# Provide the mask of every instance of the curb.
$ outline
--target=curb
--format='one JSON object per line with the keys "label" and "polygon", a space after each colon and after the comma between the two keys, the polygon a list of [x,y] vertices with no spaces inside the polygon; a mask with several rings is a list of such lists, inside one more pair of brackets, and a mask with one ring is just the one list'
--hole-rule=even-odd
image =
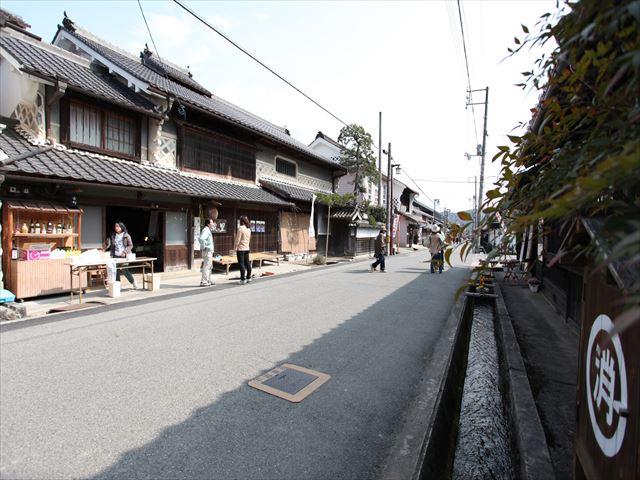
{"label": "curb", "polygon": [[[103,305],[98,305],[94,307],[76,311],[48,314],[0,323],[0,333],[48,323],[83,317],[88,315],[118,310],[125,308],[139,306],[158,301],[169,300],[221,291],[242,286],[231,283],[212,287],[195,288],[184,292],[177,292],[169,294]],[[312,271],[317,271],[336,267],[340,265],[355,264],[371,260],[368,258],[363,258],[329,265],[317,266],[312,269],[285,273],[277,275],[264,277],[259,279],[259,283],[267,282],[280,278],[284,278],[308,273]]]}
{"label": "curb", "polygon": [[387,456],[380,478],[390,480],[449,478],[454,451],[451,446],[455,438],[456,429],[451,427],[456,423],[459,412],[460,391],[466,368],[466,352],[471,323],[468,309],[472,302],[464,295],[460,295],[453,307],[428,362],[431,366],[429,375],[423,377],[417,387],[416,394],[399,430],[394,443]]}
{"label": "curb", "polygon": [[510,419],[512,438],[517,456],[515,465],[519,471],[519,479],[555,479],[556,477],[552,464],[546,439],[532,393],[519,345],[517,341],[510,316],[505,304],[499,284],[495,282],[494,291],[498,296],[496,301],[495,324],[496,328],[498,348],[501,358],[500,366],[502,381],[506,383],[508,406],[508,412]]}

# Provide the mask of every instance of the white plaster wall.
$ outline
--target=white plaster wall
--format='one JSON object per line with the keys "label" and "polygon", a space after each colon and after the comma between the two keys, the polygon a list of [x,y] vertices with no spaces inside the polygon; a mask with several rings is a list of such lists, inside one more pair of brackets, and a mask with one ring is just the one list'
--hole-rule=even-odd
{"label": "white plaster wall", "polygon": [[[321,190],[328,192],[332,192],[332,172],[328,170],[291,156],[285,155],[279,155],[277,151],[266,147],[261,147],[256,153],[256,179],[258,180],[263,177],[273,178],[291,184],[297,184],[303,187]],[[275,168],[276,160],[276,156],[296,163],[297,167],[297,176],[293,177],[278,173]]]}
{"label": "white plaster wall", "polygon": [[170,121],[164,122],[154,118],[149,118],[148,147],[147,159],[151,163],[168,168],[177,168],[176,161],[177,135],[175,126]]}
{"label": "white plaster wall", "polygon": [[11,116],[20,102],[27,102],[34,103],[39,84],[17,71],[9,61],[0,56],[0,115],[7,117]]}

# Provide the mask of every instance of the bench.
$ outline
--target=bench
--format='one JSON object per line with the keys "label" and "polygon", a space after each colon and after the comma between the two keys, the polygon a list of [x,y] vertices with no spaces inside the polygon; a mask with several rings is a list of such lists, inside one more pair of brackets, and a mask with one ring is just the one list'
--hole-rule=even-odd
{"label": "bench", "polygon": [[[257,261],[260,269],[265,261],[279,265],[280,258],[277,253],[261,252],[256,253],[250,253],[250,258],[252,263]],[[225,271],[225,275],[229,274],[230,266],[239,264],[235,255],[226,255],[218,259],[212,259],[212,267],[221,267]]]}

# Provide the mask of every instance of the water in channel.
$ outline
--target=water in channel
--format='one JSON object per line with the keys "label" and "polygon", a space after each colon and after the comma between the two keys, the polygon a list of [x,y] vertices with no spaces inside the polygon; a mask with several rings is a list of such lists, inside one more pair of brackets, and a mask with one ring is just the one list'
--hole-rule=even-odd
{"label": "water in channel", "polygon": [[494,332],[493,309],[490,304],[476,303],[474,309],[469,348],[467,370],[464,385],[452,477],[454,479],[513,479],[514,475],[510,452],[510,440],[508,423],[504,413],[503,401],[499,386],[499,364],[497,348]]}

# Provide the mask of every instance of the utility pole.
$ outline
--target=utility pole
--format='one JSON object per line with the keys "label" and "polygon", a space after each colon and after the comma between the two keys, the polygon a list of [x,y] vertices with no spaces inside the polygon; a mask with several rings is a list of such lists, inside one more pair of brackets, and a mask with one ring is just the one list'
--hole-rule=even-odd
{"label": "utility pole", "polygon": [[391,147],[391,143],[389,141],[387,150],[388,162],[387,187],[387,199],[386,197],[387,205],[386,204],[387,212],[387,252],[390,256],[391,252],[391,228],[392,198],[392,183],[391,179],[392,173],[391,163],[392,163]]}
{"label": "utility pole", "polygon": [[[480,179],[479,192],[479,203],[481,207],[483,200],[484,171],[485,167],[486,141],[487,137],[487,123],[488,101],[489,88],[488,85],[485,89],[485,98],[484,123],[483,140],[482,144],[481,163]],[[481,218],[482,212],[480,210],[479,214],[479,221]]]}
{"label": "utility pole", "polygon": [[381,136],[382,128],[381,123],[382,125],[382,112],[379,112],[379,126],[378,149],[378,169],[380,175],[378,185],[378,206],[382,206],[383,202],[382,195],[382,150],[381,146],[382,140]]}
{"label": "utility pole", "polygon": [[436,225],[436,203],[439,203],[439,199],[434,199],[433,217],[433,224]]}
{"label": "utility pole", "polygon": [[[487,122],[488,102],[489,88],[488,85],[485,89],[469,90],[469,95],[467,105],[484,105],[484,115],[483,138],[481,150],[477,156],[481,156],[480,183],[475,202],[475,213],[474,218],[475,222],[476,238],[474,241],[474,248],[477,254],[478,253],[480,244],[479,237],[482,233],[477,231],[480,227],[480,223],[482,216],[481,208],[483,201],[484,175],[486,149],[487,129]],[[484,102],[480,102],[476,103],[472,102],[472,92],[485,92],[485,97]],[[468,155],[469,158],[472,155]]]}

